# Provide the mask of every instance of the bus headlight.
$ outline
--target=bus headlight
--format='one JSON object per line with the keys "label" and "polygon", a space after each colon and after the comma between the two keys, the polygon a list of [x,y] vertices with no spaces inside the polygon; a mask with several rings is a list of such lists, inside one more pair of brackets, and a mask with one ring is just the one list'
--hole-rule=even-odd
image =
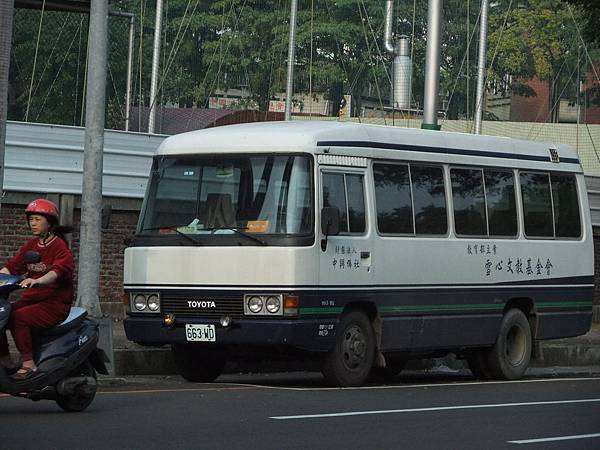
{"label": "bus headlight", "polygon": [[148,293],[134,293],[126,294],[130,296],[131,300],[130,304],[131,312],[138,313],[142,312],[145,313],[155,313],[160,311],[160,293],[155,293],[150,292]]}
{"label": "bus headlight", "polygon": [[280,309],[281,305],[279,296],[269,296],[266,301],[266,308],[269,313],[273,314],[277,313]]}
{"label": "bus headlight", "polygon": [[251,296],[248,300],[248,308],[252,313],[256,314],[260,312],[262,310],[263,306],[263,301],[261,297],[259,296]]}
{"label": "bus headlight", "polygon": [[160,304],[159,300],[158,295],[154,294],[150,294],[152,295],[149,295],[147,301],[147,305],[150,311],[157,312],[160,308]]}
{"label": "bus headlight", "polygon": [[246,294],[244,297],[244,314],[249,315],[272,316],[279,316],[283,315],[283,295],[279,294]]}
{"label": "bus headlight", "polygon": [[147,308],[147,303],[145,295],[141,294],[138,294],[134,296],[134,303],[133,301],[134,306],[137,311],[143,311]]}

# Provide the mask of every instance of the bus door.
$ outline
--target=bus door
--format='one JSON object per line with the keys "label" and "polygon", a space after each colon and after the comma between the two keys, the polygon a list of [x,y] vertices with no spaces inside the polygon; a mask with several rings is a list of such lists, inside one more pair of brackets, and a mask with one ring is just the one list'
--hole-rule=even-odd
{"label": "bus door", "polygon": [[[373,278],[373,250],[369,230],[366,188],[367,184],[367,174],[366,169],[360,168],[322,167],[320,171],[320,207],[336,207],[339,211],[340,223],[339,234],[335,236],[327,236],[326,248],[321,240],[320,259],[320,287],[324,288],[331,287],[336,287],[336,295],[344,295],[346,301],[357,296],[364,301],[364,291],[369,288]],[[324,240],[325,236],[321,233],[320,238]]]}

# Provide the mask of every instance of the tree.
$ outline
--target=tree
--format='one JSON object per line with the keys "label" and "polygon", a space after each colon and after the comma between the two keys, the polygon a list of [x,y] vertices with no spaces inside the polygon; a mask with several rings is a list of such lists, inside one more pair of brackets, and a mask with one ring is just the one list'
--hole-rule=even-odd
{"label": "tree", "polygon": [[[505,83],[512,91],[525,96],[538,95],[526,82],[536,77],[549,83],[548,101],[550,112],[548,120],[552,122],[558,121],[559,109],[559,100],[566,84],[577,85],[573,78],[577,64],[578,39],[575,24],[564,2],[559,0],[529,0],[521,2],[507,13],[507,1],[496,2],[498,13],[490,17],[490,43],[497,47],[497,54],[492,66],[492,80],[501,83]],[[579,11],[574,11],[575,17],[579,17]],[[495,55],[488,53],[490,60]],[[502,26],[506,17],[506,27]]]}

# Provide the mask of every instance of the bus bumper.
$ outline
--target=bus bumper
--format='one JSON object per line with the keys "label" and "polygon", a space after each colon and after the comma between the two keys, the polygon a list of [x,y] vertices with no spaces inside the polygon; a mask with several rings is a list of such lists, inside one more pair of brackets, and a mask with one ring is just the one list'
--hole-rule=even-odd
{"label": "bus bumper", "polygon": [[239,319],[233,321],[227,328],[212,320],[197,319],[178,322],[173,326],[167,326],[163,325],[162,317],[129,317],[124,320],[125,333],[129,340],[142,344],[149,345],[180,344],[186,342],[185,324],[214,324],[216,331],[216,341],[214,345],[223,346],[234,345],[241,346],[245,345],[254,346],[286,346],[307,351],[323,352],[327,351],[333,346],[335,334],[335,328],[338,322],[336,319],[319,319],[269,320]]}

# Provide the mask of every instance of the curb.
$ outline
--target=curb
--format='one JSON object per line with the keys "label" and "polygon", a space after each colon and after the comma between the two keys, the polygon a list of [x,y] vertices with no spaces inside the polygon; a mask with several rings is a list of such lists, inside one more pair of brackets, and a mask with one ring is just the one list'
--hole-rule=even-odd
{"label": "curb", "polygon": [[[178,373],[169,348],[146,348],[142,347],[131,349],[114,349],[114,376],[174,375]],[[536,356],[531,362],[531,368],[542,368],[565,367],[574,368],[595,367],[600,365],[600,346],[592,342],[577,342],[570,344],[560,341],[546,343],[541,343],[536,350]],[[317,360],[295,358],[285,359],[276,359],[252,360],[238,359],[228,362],[223,373],[244,373],[314,371],[319,371],[319,364]],[[467,369],[465,361],[456,359],[452,354],[443,358],[412,360],[407,364],[407,370],[429,370],[439,367],[446,367],[452,370],[462,370]]]}

